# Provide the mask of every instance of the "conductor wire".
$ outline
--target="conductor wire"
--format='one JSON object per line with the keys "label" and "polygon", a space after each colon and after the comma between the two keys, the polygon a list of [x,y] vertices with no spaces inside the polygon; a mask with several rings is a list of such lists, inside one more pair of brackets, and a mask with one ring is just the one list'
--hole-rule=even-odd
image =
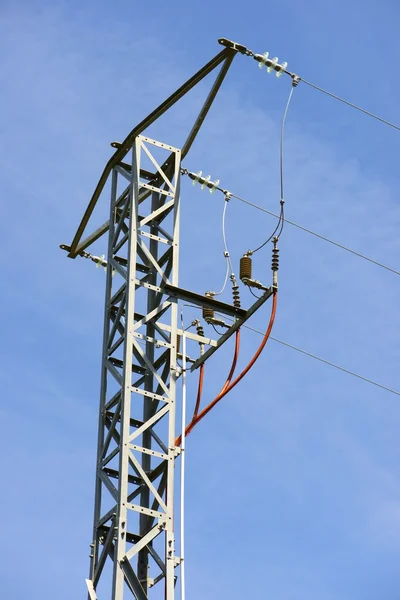
{"label": "conductor wire", "polygon": [[[269,242],[270,242],[275,235],[279,238],[282,233],[285,221],[284,212],[284,170],[283,166],[284,160],[284,133],[286,120],[295,85],[292,85],[287,101],[281,125],[280,146],[280,208],[279,220],[272,234],[259,246],[255,249],[251,251],[251,255],[257,252],[261,249]],[[232,194],[233,198],[237,196]]]}
{"label": "conductor wire", "polygon": [[[374,380],[368,378],[362,375],[323,358],[308,351],[272,336],[269,337],[270,341],[277,343],[311,358],[354,377],[374,386],[375,386],[400,397],[400,391],[389,387]],[[260,335],[265,335],[262,331],[247,325],[243,325],[244,328]]]}
{"label": "conductor wire", "polygon": [[[377,266],[400,276],[400,271],[397,270],[374,259],[356,251],[344,245],[305,227],[291,220],[285,219],[285,222],[299,229],[316,237],[337,247]],[[232,193],[232,198],[235,198],[241,202],[248,205],[269,215],[279,219],[279,215],[268,210],[263,207]]]}
{"label": "conductor wire", "polygon": [[282,232],[284,225],[284,212],[283,203],[285,202],[284,195],[284,171],[283,167],[284,145],[284,132],[287,114],[292,97],[295,87],[296,86],[292,85],[287,102],[282,122],[281,130],[280,143],[280,195],[282,206],[282,211],[281,227],[279,232],[277,235],[278,239]]}
{"label": "conductor wire", "polygon": [[346,100],[302,78],[301,77],[301,82],[345,104],[373,118],[395,129],[400,131],[400,126],[392,123],[367,110],[362,108],[357,105]]}
{"label": "conductor wire", "polygon": [[218,292],[214,294],[216,296],[221,295],[225,289],[228,281],[229,276],[233,274],[233,269],[229,251],[227,246],[225,225],[226,219],[226,211],[230,196],[225,195],[225,200],[222,217],[222,234],[224,250],[224,255],[226,262],[226,271],[224,283],[222,289]]}
{"label": "conductor wire", "polygon": [[[348,369],[309,352],[299,347],[295,346],[277,338],[271,336],[268,338],[272,341],[280,344],[327,365],[348,374],[365,382],[387,391],[395,395],[400,396],[400,391],[389,387],[376,381],[359,374]],[[241,326],[260,335],[265,335],[262,331],[247,325],[243,325]],[[188,305],[194,308],[199,308],[195,305]],[[225,315],[221,315],[228,319],[230,318]]]}
{"label": "conductor wire", "polygon": [[[289,224],[299,229],[316,237],[358,257],[395,274],[400,276],[400,271],[393,268],[354,250],[342,244],[303,226],[295,222],[285,218],[285,223]],[[276,218],[281,218],[279,215],[236,194],[229,192],[230,197],[239,200],[239,201]],[[220,187],[215,188],[226,195],[227,191]],[[181,174],[185,174],[184,169]],[[397,129],[397,125],[393,127]]]}

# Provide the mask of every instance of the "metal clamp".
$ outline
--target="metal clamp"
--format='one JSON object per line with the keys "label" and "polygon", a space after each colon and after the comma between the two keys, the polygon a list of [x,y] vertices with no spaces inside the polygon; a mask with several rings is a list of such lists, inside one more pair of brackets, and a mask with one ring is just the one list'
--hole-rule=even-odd
{"label": "metal clamp", "polygon": [[218,38],[218,43],[224,46],[232,49],[244,55],[252,56],[253,54],[251,50],[250,50],[245,46],[232,41],[225,38]]}

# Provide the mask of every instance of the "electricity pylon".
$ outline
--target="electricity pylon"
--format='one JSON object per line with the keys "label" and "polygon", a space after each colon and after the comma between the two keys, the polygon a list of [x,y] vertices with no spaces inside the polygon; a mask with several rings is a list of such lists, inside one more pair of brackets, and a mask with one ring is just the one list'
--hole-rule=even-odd
{"label": "electricity pylon", "polygon": [[[223,40],[225,48],[138,125],[122,143],[112,143],[116,150],[106,166],[70,246],[61,245],[71,259],[81,255],[93,258],[107,268],[106,284],[93,536],[91,546],[90,572],[87,584],[90,600],[112,600],[160,598],[175,599],[176,568],[183,560],[175,553],[174,522],[175,463],[182,450],[175,444],[177,407],[176,388],[181,371],[177,359],[177,336],[184,332],[178,326],[178,300],[184,300],[234,317],[236,321],[219,342],[187,331],[186,337],[211,348],[191,366],[195,369],[222,344],[272,293],[272,287],[248,311],[181,288],[178,284],[179,252],[181,159],[186,156],[212,104],[237,52],[245,53],[245,47]],[[208,95],[181,149],[146,137],[144,131],[191,89],[219,65],[220,69]],[[111,184],[109,220],[82,239],[86,227],[108,180]],[[101,259],[88,254],[87,248],[107,232],[108,236],[107,258]],[[142,167],[144,156],[154,169],[150,171]],[[152,589],[161,591],[154,596]]]}

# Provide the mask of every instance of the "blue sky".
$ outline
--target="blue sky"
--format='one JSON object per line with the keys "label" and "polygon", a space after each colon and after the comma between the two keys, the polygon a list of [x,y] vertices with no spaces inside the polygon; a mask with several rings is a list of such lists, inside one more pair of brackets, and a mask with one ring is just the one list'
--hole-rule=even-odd
{"label": "blue sky", "polygon": [[[69,242],[110,152],[109,142],[124,138],[128,130],[220,49],[216,40],[222,35],[289,62],[289,70],[399,123],[397,66],[400,59],[397,28],[400,10],[397,3],[284,1],[278,5],[186,2],[140,4],[129,2],[4,2],[0,6],[1,139],[2,261],[4,312],[0,370],[3,474],[0,594],[8,600],[84,597],[91,532],[104,287],[104,272],[84,260],[68,261],[57,245]],[[271,342],[250,374],[189,437],[187,458],[187,594],[192,600],[247,597],[280,600],[394,600],[398,598],[400,545],[399,398]],[[287,121],[285,155],[287,217],[398,269],[400,219],[398,158],[400,134],[300,84],[294,95]],[[399,281],[397,277],[287,225],[281,240],[280,292],[275,336],[398,389]],[[288,78],[267,77],[252,60],[239,56],[185,165],[220,179],[223,186],[273,211],[279,202],[278,151],[279,127],[290,85]],[[200,292],[221,286],[224,272],[221,236],[222,199],[183,183],[181,285]],[[275,220],[233,201],[228,206],[227,232],[235,265],[244,251],[261,242]],[[178,146],[208,89],[205,81],[174,111],[148,133]],[[211,398],[226,378],[230,348],[208,364],[204,398]],[[270,276],[270,251],[254,258],[255,273],[260,280]],[[246,363],[260,338],[248,331],[243,336],[242,364]],[[262,330],[268,319],[268,306],[255,316],[252,326]],[[243,303],[249,305],[252,297],[243,292]],[[98,223],[108,207],[99,207]],[[197,381],[189,381],[192,399]]]}

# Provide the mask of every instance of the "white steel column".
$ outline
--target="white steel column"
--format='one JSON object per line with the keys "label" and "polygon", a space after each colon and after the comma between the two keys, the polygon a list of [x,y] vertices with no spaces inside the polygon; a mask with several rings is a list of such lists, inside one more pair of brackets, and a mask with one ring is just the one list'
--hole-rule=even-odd
{"label": "white steel column", "polygon": [[[112,600],[160,598],[175,600],[175,568],[180,561],[175,556],[173,517],[175,484],[174,479],[174,463],[180,451],[175,447],[177,355],[176,346],[178,313],[176,300],[163,290],[163,283],[178,286],[180,150],[142,136],[137,136],[132,144],[132,163],[116,165],[112,172],[112,188],[108,256],[96,481],[94,527],[88,588],[90,600]],[[140,169],[144,156],[156,168],[152,180],[147,171]],[[168,152],[162,168],[154,155]],[[160,590],[154,596],[152,587]]]}

